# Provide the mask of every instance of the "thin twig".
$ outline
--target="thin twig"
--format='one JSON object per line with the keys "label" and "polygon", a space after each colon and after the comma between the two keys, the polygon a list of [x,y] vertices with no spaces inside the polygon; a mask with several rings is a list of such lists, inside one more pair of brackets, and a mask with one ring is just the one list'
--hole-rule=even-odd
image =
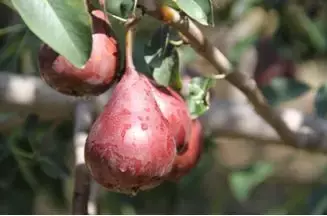
{"label": "thin twig", "polygon": [[100,185],[95,182],[96,181],[92,181],[91,184],[90,190],[90,194],[88,202],[88,213],[91,215],[97,215],[101,214],[99,206],[99,199]]}
{"label": "thin twig", "polygon": [[85,164],[78,164],[80,165],[76,165],[75,169],[74,188],[73,198],[72,207],[72,214],[77,215],[87,215],[88,213],[88,203],[90,191],[90,177],[86,170]]}
{"label": "thin twig", "polygon": [[223,54],[220,50],[213,45],[192,20],[186,17],[182,17],[176,10],[166,6],[161,6],[156,12],[150,11],[148,14],[171,25],[183,34],[189,40],[190,44],[196,51],[210,62],[215,68],[219,74],[226,75],[226,80],[239,89],[243,93],[244,93],[254,107],[256,112],[269,124],[276,130],[282,140],[289,145],[296,146],[298,141],[295,133],[288,127],[280,116],[267,104],[266,100],[259,89],[257,87],[255,81],[245,74],[235,71],[231,63]]}
{"label": "thin twig", "polygon": [[84,151],[85,143],[87,136],[89,128],[93,121],[92,112],[92,107],[90,102],[80,100],[77,104],[75,110],[74,140],[75,158],[75,174],[74,189],[72,205],[72,214],[88,214],[88,204],[89,200],[91,179],[89,174],[86,168],[84,158]]}

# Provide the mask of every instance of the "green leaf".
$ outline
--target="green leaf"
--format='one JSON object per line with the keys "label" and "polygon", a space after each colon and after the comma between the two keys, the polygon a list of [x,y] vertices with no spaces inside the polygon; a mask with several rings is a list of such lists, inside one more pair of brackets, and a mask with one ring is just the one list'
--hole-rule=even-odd
{"label": "green leaf", "polygon": [[[175,0],[169,0],[171,1],[176,3],[176,4],[179,8],[180,9],[193,19],[203,25],[208,25],[208,17],[203,9],[200,5],[204,5],[200,3],[202,1],[188,0],[179,0],[173,1]],[[170,4],[172,4],[171,2]],[[211,19],[210,21],[212,21]]]}
{"label": "green leaf", "polygon": [[300,7],[293,4],[292,5],[286,8],[285,19],[287,19],[287,24],[289,29],[291,29],[292,33],[296,33],[301,35],[305,37],[311,46],[312,46],[319,52],[324,52],[327,47],[327,42],[326,38],[323,33],[307,15],[305,11]]}
{"label": "green leaf", "polygon": [[327,110],[327,84],[323,84],[318,90],[315,99],[315,106],[316,114],[321,117],[324,118],[326,118]]}
{"label": "green leaf", "polygon": [[152,69],[146,62],[144,56],[145,58],[144,47],[145,47],[147,42],[146,38],[144,38],[144,36],[140,34],[136,34],[135,39],[134,47],[133,52],[133,58],[136,69],[141,73],[142,73],[150,77],[152,76]]}
{"label": "green leaf", "polygon": [[297,97],[308,91],[311,88],[306,84],[301,82],[294,79],[292,79],[281,77],[277,77],[273,79],[269,85],[265,86],[261,89],[264,95],[268,101],[270,105],[275,106],[279,105],[280,103],[288,101]]}
{"label": "green leaf", "polygon": [[[111,29],[113,32],[117,41],[118,48],[119,50],[119,54],[120,66],[119,71],[121,71],[124,69],[125,63],[125,38],[126,30],[122,22],[121,21],[114,18],[109,15],[107,17],[110,23],[111,27]],[[106,2],[108,2],[107,0]]]}
{"label": "green leaf", "polygon": [[256,4],[260,3],[264,0],[249,0],[245,1],[235,1],[232,6],[230,14],[231,14],[230,16],[232,20],[237,20],[239,19]]}
{"label": "green leaf", "polygon": [[160,84],[166,86],[170,86],[178,91],[182,88],[181,71],[185,66],[185,65],[191,61],[196,57],[196,53],[193,49],[188,46],[184,45],[176,44],[180,39],[176,31],[167,25],[163,25],[156,30],[147,44],[144,49],[144,58],[150,69],[152,71],[151,74],[155,81]]}
{"label": "green leaf", "polygon": [[14,157],[18,165],[19,169],[20,172],[25,181],[30,187],[32,190],[36,192],[38,187],[38,182],[32,169],[33,167],[34,161],[29,158],[25,156],[22,156],[22,151],[20,151],[16,149],[14,155],[15,155]]}
{"label": "green leaf", "polygon": [[209,89],[215,84],[215,80],[211,78],[201,77],[193,77],[187,87],[187,92],[184,96],[186,99],[189,111],[193,119],[197,118],[208,110],[210,105],[209,102]]}
{"label": "green leaf", "polygon": [[236,199],[242,202],[248,199],[250,195],[251,194],[249,194],[253,186],[252,183],[251,178],[246,175],[245,173],[239,172],[233,172],[229,177],[229,179],[231,190]]}
{"label": "green leaf", "polygon": [[168,30],[169,32],[169,39],[168,39],[171,44],[177,47],[181,46],[184,42],[183,39],[177,30],[171,27],[170,26]]}
{"label": "green leaf", "polygon": [[317,204],[313,211],[312,211],[311,215],[323,215],[325,212],[327,208],[327,196],[324,196]]}
{"label": "green leaf", "polygon": [[68,1],[64,0],[40,0],[36,1],[16,0],[12,0],[12,3],[26,24],[31,30],[36,35],[44,42],[46,43],[57,52],[65,57],[73,64],[77,67],[82,67],[90,57],[92,45],[91,18],[87,10],[85,2],[80,0],[72,0]]}
{"label": "green leaf", "polygon": [[29,114],[26,119],[25,121],[22,129],[22,133],[24,137],[29,138],[35,136],[37,129],[37,128],[39,121],[39,116],[35,114]]}
{"label": "green leaf", "polygon": [[305,28],[307,35],[309,41],[316,50],[320,52],[324,52],[326,50],[327,46],[327,41],[324,34],[323,33],[308,17],[302,17],[301,21],[304,23]]}
{"label": "green leaf", "polygon": [[163,4],[168,6],[177,10],[179,9],[179,5],[178,7],[177,2],[176,0],[163,0]]}
{"label": "green leaf", "polygon": [[0,37],[10,33],[14,33],[19,32],[25,29],[25,25],[19,24],[15,24],[17,25],[14,25],[3,28],[0,29]]}
{"label": "green leaf", "polygon": [[153,68],[158,67],[162,64],[163,59],[167,56],[167,51],[169,45],[171,48],[171,44],[169,44],[169,35],[170,37],[169,30],[169,26],[167,25],[161,25],[153,34],[151,38],[144,48],[144,57],[145,61],[149,66]]}
{"label": "green leaf", "polygon": [[117,16],[118,17],[122,19],[127,19],[130,13],[133,11],[134,1],[137,1],[135,0],[116,0],[112,1],[112,0],[107,1],[109,0],[105,1],[105,8],[107,12],[111,15]]}
{"label": "green leaf", "polygon": [[21,49],[21,47],[25,44],[26,40],[26,31],[21,31],[23,32],[18,32],[15,34],[10,34],[10,36],[7,40],[6,43],[0,50],[1,55],[0,56],[0,67],[3,69],[12,70],[14,71],[19,69],[17,68],[19,56]]}
{"label": "green leaf", "polygon": [[58,178],[64,178],[68,176],[69,174],[67,170],[64,167],[60,167],[59,164],[58,164],[53,161],[48,157],[41,157],[39,160],[41,168],[45,174],[46,173],[49,176],[55,179]]}
{"label": "green leaf", "polygon": [[12,4],[11,0],[1,0],[0,3],[4,4],[8,7],[13,10],[15,10],[14,6]]}
{"label": "green leaf", "polygon": [[240,58],[244,52],[245,51],[255,42],[258,37],[258,35],[252,35],[250,36],[245,38],[237,42],[232,48],[228,55],[228,56],[230,60],[233,64],[237,64],[239,62]]}
{"label": "green leaf", "polygon": [[22,69],[25,70],[24,63],[24,58],[28,51],[32,55],[28,54],[32,60],[32,64],[27,66],[31,69],[28,71],[35,71],[37,70],[32,68],[37,68],[38,62],[37,54],[39,50],[41,41],[25,26],[21,29],[10,33],[6,37],[6,41],[5,45],[1,48],[0,53],[1,53],[0,58],[0,67],[4,70],[16,71],[16,72],[20,73]]}
{"label": "green leaf", "polygon": [[171,75],[174,68],[175,62],[178,61],[178,56],[174,55],[167,56],[164,60],[163,58],[163,60],[160,66],[161,67],[158,67],[154,68],[153,73],[153,77],[157,83],[164,86],[168,86],[170,82],[171,78]]}
{"label": "green leaf", "polygon": [[171,55],[167,55],[161,62],[160,66],[154,68],[153,71],[152,75],[155,81],[159,84],[165,86],[173,86],[174,89],[181,89],[182,86],[179,68],[179,57],[177,52],[174,48]]}
{"label": "green leaf", "polygon": [[33,149],[30,142],[22,134],[22,128],[19,128],[11,133],[8,140],[8,146],[12,154],[12,156],[14,160],[17,165],[20,174],[24,180],[33,191],[37,191],[38,183],[37,179],[34,172],[33,171],[33,167],[35,164],[35,155],[33,151]]}
{"label": "green leaf", "polygon": [[172,71],[175,69],[176,61],[178,61],[178,56],[174,50],[174,46],[169,43],[170,37],[170,29],[168,25],[161,25],[154,33],[144,48],[144,59],[150,70],[150,74],[158,84],[168,86],[170,82],[171,78]]}
{"label": "green leaf", "polygon": [[176,54],[177,52],[177,57],[178,61],[175,61],[175,65],[171,75],[170,83],[169,85],[177,91],[179,91],[182,89],[183,85],[182,81],[181,72],[186,66],[189,63],[195,59],[197,55],[194,49],[187,45],[181,45],[183,46],[175,47]]}
{"label": "green leaf", "polygon": [[181,74],[181,69],[182,71],[181,65],[182,65],[180,61],[180,55],[177,50],[176,48],[174,53],[176,53],[176,59],[175,59],[173,68],[170,75],[169,86],[173,88],[175,91],[180,92],[183,86]]}
{"label": "green leaf", "polygon": [[212,26],[214,26],[215,25],[214,20],[215,20],[213,8],[212,0],[195,0],[196,2],[202,9],[203,10],[207,17],[207,22]]}
{"label": "green leaf", "polygon": [[243,171],[235,171],[229,175],[229,184],[231,188],[233,195],[234,193],[235,198],[241,202],[243,202],[249,198],[253,189],[257,186],[263,182],[273,173],[274,169],[272,164],[263,162],[259,162],[254,164],[251,168]]}

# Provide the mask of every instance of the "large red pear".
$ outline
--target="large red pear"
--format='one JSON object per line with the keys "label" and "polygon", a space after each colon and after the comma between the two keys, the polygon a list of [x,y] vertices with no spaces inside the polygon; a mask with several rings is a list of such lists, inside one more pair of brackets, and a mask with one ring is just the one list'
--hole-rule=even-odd
{"label": "large red pear", "polygon": [[103,186],[112,191],[130,194],[134,194],[139,190],[143,190],[155,187],[161,183],[172,169],[172,165],[176,154],[176,148],[173,137],[170,132],[168,122],[163,115],[152,94],[151,87],[145,76],[139,74],[135,69],[132,59],[132,30],[129,30],[126,36],[126,63],[124,75],[115,88],[110,98],[103,111],[98,117],[90,130],[85,149],[85,160],[91,174],[96,181]]}
{"label": "large red pear", "polygon": [[152,86],[153,94],[158,104],[161,111],[168,121],[173,135],[175,139],[177,149],[182,150],[188,142],[190,134],[192,121],[186,104],[185,102],[179,94],[169,87],[160,86],[156,85],[152,81]]}
{"label": "large red pear", "polygon": [[192,121],[192,129],[190,138],[188,144],[185,149],[176,156],[174,163],[173,168],[168,178],[168,179],[172,181],[176,181],[180,180],[183,176],[187,175],[197,164],[200,159],[203,149],[203,135],[202,126],[199,120],[197,119]]}

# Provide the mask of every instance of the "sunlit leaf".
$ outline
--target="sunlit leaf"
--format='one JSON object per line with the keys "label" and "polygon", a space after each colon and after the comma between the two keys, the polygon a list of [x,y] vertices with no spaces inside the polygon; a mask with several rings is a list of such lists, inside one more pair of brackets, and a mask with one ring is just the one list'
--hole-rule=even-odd
{"label": "sunlit leaf", "polygon": [[[180,9],[186,13],[190,17],[198,22],[203,25],[208,25],[208,17],[203,9],[197,1],[193,0],[176,0],[176,3]],[[211,18],[210,21],[212,21]]]}
{"label": "sunlit leaf", "polygon": [[47,44],[60,54],[64,56],[77,67],[82,67],[90,57],[92,45],[91,19],[84,1],[74,0],[69,1],[63,0],[47,0],[37,1],[15,0],[11,0],[14,6],[26,24],[31,30],[35,34],[44,42]]}
{"label": "sunlit leaf", "polygon": [[165,58],[163,60],[160,66],[161,67],[158,67],[154,68],[153,73],[153,77],[156,81],[157,83],[161,85],[168,86],[170,82],[171,78],[172,71],[173,71],[175,67],[174,66],[178,60],[178,58],[175,54],[168,56]]}
{"label": "sunlit leaf", "polygon": [[207,22],[212,26],[216,25],[215,24],[214,22],[215,18],[214,16],[213,5],[212,0],[195,0],[197,4],[201,7],[204,13],[206,14],[207,18]]}
{"label": "sunlit leaf", "polygon": [[186,99],[189,111],[191,115],[191,117],[195,119],[203,114],[208,110],[210,105],[209,102],[209,91],[211,87],[215,84],[215,80],[211,78],[201,77],[193,77],[187,87],[187,93],[184,95]]}

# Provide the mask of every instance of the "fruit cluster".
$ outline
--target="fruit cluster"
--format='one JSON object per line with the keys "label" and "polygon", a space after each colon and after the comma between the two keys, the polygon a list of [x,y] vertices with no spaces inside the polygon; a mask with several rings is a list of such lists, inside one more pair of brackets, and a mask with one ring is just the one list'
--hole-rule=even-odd
{"label": "fruit cluster", "polygon": [[[133,36],[133,30],[128,30],[126,36],[125,72],[114,89],[111,96],[103,110],[90,129],[85,148],[85,158],[86,164],[93,178],[101,185],[112,191],[130,194],[134,194],[138,191],[153,188],[165,181],[176,181],[189,172],[198,162],[202,149],[202,126],[198,120],[192,120],[185,102],[179,94],[169,87],[160,86],[143,74],[136,71],[132,58]],[[101,10],[90,10],[93,21],[93,44],[90,58],[82,69],[76,68],[66,59],[58,54],[47,45],[41,47],[39,57],[40,73],[42,78],[51,87],[64,94],[77,96],[98,95],[109,89],[116,79],[119,66],[119,50],[114,36],[110,29],[109,21]]]}

